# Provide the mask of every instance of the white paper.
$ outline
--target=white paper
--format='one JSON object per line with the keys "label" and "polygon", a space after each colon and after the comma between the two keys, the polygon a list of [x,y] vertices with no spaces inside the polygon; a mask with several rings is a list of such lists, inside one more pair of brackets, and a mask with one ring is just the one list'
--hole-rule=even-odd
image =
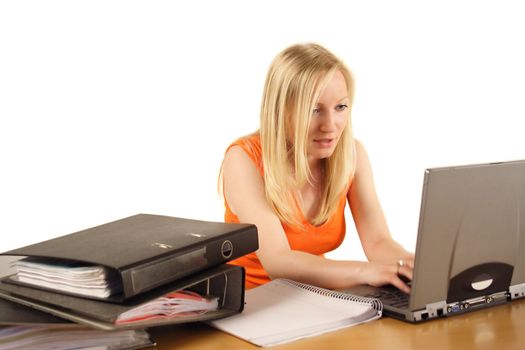
{"label": "white paper", "polygon": [[27,258],[13,262],[13,266],[16,270],[16,274],[11,277],[14,280],[33,285],[82,295],[102,298],[106,298],[121,291],[121,285],[114,276],[107,268],[100,266],[91,266],[80,263],[61,260],[51,260],[47,261],[35,258]]}
{"label": "white paper", "polygon": [[325,292],[331,296],[299,287],[286,280],[276,279],[262,286],[246,291],[244,311],[240,314],[230,317],[210,322],[212,326],[257,345],[262,346],[272,346],[354,325],[376,319],[381,316],[381,310],[374,309],[370,303],[359,302],[346,300],[335,297],[335,293],[317,288],[311,289]]}

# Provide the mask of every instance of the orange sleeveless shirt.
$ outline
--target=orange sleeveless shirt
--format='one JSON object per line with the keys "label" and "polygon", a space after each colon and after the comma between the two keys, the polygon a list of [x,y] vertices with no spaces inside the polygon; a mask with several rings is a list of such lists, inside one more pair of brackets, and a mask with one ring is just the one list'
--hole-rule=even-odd
{"label": "orange sleeveless shirt", "polygon": [[[345,222],[344,211],[346,203],[346,193],[342,193],[337,209],[334,213],[326,222],[319,226],[314,226],[305,218],[303,213],[299,210],[298,214],[302,220],[302,225],[292,225],[282,222],[282,226],[286,235],[291,249],[305,252],[321,256],[326,253],[335,249],[341,244],[344,238],[346,229]],[[266,283],[271,280],[254,252],[230,262],[232,264],[242,266],[246,269],[246,288],[252,288]],[[248,155],[252,160],[260,173],[263,177],[262,152],[259,134],[237,140],[227,148],[229,149],[234,146],[240,146]],[[235,223],[239,223],[238,217],[231,211],[225,197],[224,201],[225,205],[225,222]]]}

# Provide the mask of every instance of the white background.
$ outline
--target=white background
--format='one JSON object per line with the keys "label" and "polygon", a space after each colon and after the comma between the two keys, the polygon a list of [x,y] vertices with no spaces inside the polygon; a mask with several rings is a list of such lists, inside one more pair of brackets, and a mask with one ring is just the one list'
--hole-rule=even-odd
{"label": "white background", "polygon": [[[217,192],[217,177],[224,150],[233,139],[256,130],[263,83],[271,59],[281,50],[294,43],[319,42],[343,59],[354,73],[357,86],[353,117],[356,136],[366,145],[372,161],[377,187],[393,236],[409,249],[414,249],[423,172],[428,167],[520,159],[525,159],[524,125],[525,67],[524,38],[525,14],[517,1],[219,1],[2,1],[0,9],[0,252],[138,213],[150,213],[222,221],[223,207]],[[347,241],[332,257],[358,259],[363,255],[350,220]]]}

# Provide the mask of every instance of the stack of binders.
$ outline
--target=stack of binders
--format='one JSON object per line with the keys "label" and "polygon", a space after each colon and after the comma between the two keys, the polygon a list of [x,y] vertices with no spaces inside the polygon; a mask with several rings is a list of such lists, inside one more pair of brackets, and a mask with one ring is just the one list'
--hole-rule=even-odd
{"label": "stack of binders", "polygon": [[118,350],[123,349],[139,349],[155,345],[146,330],[126,330],[104,331],[80,325],[31,308],[0,299],[0,349],[5,350],[64,350],[89,348]]}
{"label": "stack of binders", "polygon": [[101,330],[140,330],[155,326],[217,319],[241,312],[244,305],[244,268],[225,263],[258,249],[257,228],[253,225],[210,222],[156,215],[140,214],[78,232],[3,253],[0,255],[21,257],[13,263],[14,273],[2,278],[0,284],[0,297],[21,308],[29,307],[60,318]]}

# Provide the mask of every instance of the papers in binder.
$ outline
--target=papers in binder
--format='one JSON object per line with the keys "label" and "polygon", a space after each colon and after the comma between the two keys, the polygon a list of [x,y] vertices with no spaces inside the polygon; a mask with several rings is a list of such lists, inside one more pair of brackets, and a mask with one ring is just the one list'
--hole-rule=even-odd
{"label": "papers in binder", "polygon": [[15,281],[34,286],[91,297],[106,298],[114,294],[121,292],[122,288],[121,284],[115,272],[107,268],[100,266],[90,265],[79,262],[57,259],[45,259],[30,257],[15,261],[12,265],[16,272],[11,278]]}
{"label": "papers in binder", "polygon": [[205,298],[194,292],[184,290],[168,294],[169,295],[159,298],[123,313],[117,319],[115,324],[120,324],[138,322],[155,319],[164,319],[199,315],[210,311],[214,311],[218,309],[218,298]]}
{"label": "papers in binder", "polygon": [[[111,295],[110,283],[107,283],[107,269],[97,266],[87,266],[74,262],[60,261],[52,264],[39,262],[35,262],[33,257],[14,262],[17,273],[12,279],[23,283],[60,291],[65,291],[84,295],[106,297]],[[219,309],[217,297],[206,298],[193,291],[185,290],[179,290],[154,299],[122,313],[116,317],[115,324],[127,324],[157,319],[168,319],[189,316],[195,316]]]}
{"label": "papers in binder", "polygon": [[210,322],[212,326],[259,346],[271,346],[288,342],[298,339],[308,337],[374,320],[381,317],[382,311],[382,305],[377,299],[364,298],[312,286],[284,279],[276,279],[262,286],[246,291],[244,312],[238,315]]}
{"label": "papers in binder", "polygon": [[[242,311],[244,303],[244,269],[239,266],[224,264],[184,279],[161,286],[145,294],[120,302],[110,302],[70,295],[13,283],[4,283],[0,280],[0,297],[14,303],[33,308],[71,321],[88,325],[102,330],[133,329],[215,319],[232,315]],[[184,299],[166,302],[158,298],[177,296],[169,299]],[[193,291],[206,299],[199,298],[186,291]],[[120,315],[121,321],[128,320],[124,323],[116,323]],[[136,310],[131,314],[125,314],[131,310]]]}

